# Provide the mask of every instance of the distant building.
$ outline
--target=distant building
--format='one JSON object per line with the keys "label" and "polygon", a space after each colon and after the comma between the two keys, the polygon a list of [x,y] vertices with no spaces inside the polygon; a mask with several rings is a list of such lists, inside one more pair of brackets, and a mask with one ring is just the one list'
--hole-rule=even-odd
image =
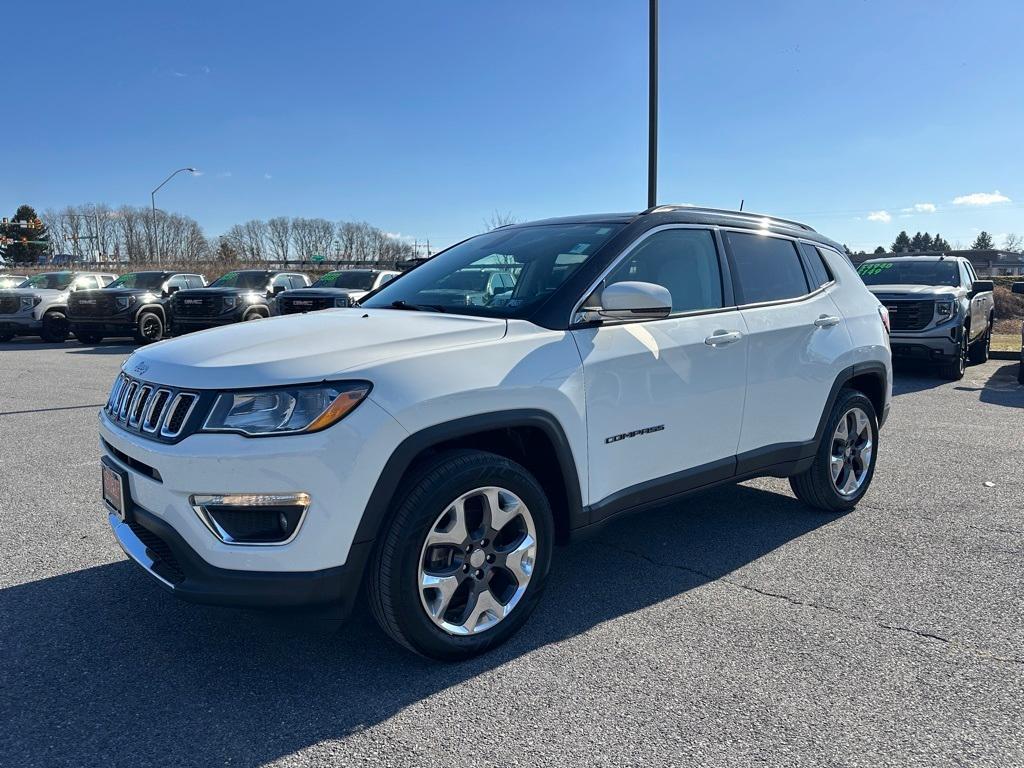
{"label": "distant building", "polygon": [[1024,253],[1013,252],[995,249],[985,250],[974,250],[969,249],[948,251],[944,254],[937,252],[929,252],[869,254],[856,254],[851,257],[855,264],[859,264],[869,259],[884,258],[897,258],[903,256],[936,256],[941,255],[965,257],[970,260],[979,276],[983,277],[1006,276],[1024,276]]}

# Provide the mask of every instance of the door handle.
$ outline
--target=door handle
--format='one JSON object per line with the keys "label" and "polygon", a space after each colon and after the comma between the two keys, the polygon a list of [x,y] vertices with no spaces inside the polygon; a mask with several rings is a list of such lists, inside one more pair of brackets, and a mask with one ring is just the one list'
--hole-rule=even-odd
{"label": "door handle", "polygon": [[714,332],[711,336],[706,337],[704,341],[706,345],[714,347],[723,346],[739,341],[742,337],[742,333],[738,331],[731,331],[719,330]]}
{"label": "door handle", "polygon": [[814,325],[819,328],[826,328],[838,325],[841,321],[840,317],[834,316],[821,315],[814,321]]}

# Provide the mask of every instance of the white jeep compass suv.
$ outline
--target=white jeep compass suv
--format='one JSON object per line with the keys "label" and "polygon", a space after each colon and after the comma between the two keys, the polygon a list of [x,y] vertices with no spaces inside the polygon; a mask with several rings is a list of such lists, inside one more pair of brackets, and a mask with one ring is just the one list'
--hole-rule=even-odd
{"label": "white jeep compass suv", "polygon": [[334,309],[215,329],[142,348],[127,360],[100,415],[104,499],[113,532],[126,553],[175,595],[196,602],[263,606],[333,603],[349,608],[364,584],[375,618],[392,638],[420,654],[451,660],[482,652],[519,630],[541,597],[555,546],[627,513],[719,484],[765,475],[789,477],[797,497],[815,508],[837,513],[853,508],[872,481],[881,424],[891,403],[891,364],[885,313],[836,244],[801,224],[745,213],[664,205],[638,214],[575,217],[509,226],[461,242],[368,295],[358,308]]}

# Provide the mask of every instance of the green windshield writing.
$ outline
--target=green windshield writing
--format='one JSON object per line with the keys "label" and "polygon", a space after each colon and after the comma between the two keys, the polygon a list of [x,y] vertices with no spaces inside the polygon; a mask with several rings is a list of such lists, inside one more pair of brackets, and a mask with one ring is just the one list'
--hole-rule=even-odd
{"label": "green windshield writing", "polygon": [[885,263],[867,263],[861,264],[857,271],[861,275],[875,275],[880,273],[885,270],[894,267],[890,261]]}

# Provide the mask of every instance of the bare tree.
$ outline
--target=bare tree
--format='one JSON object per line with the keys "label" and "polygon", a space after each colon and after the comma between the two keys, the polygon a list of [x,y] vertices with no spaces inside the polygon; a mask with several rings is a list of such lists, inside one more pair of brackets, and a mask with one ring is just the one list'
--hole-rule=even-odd
{"label": "bare tree", "polygon": [[272,259],[282,261],[287,261],[289,257],[291,234],[291,222],[289,218],[281,216],[272,218],[267,221],[267,238],[269,253]]}
{"label": "bare tree", "polygon": [[483,220],[484,229],[488,231],[513,224],[519,223],[519,219],[513,215],[510,211],[503,213],[495,209],[491,215]]}
{"label": "bare tree", "polygon": [[1007,251],[1019,253],[1024,251],[1024,238],[1013,233],[1008,233],[1005,238],[1003,249]]}

